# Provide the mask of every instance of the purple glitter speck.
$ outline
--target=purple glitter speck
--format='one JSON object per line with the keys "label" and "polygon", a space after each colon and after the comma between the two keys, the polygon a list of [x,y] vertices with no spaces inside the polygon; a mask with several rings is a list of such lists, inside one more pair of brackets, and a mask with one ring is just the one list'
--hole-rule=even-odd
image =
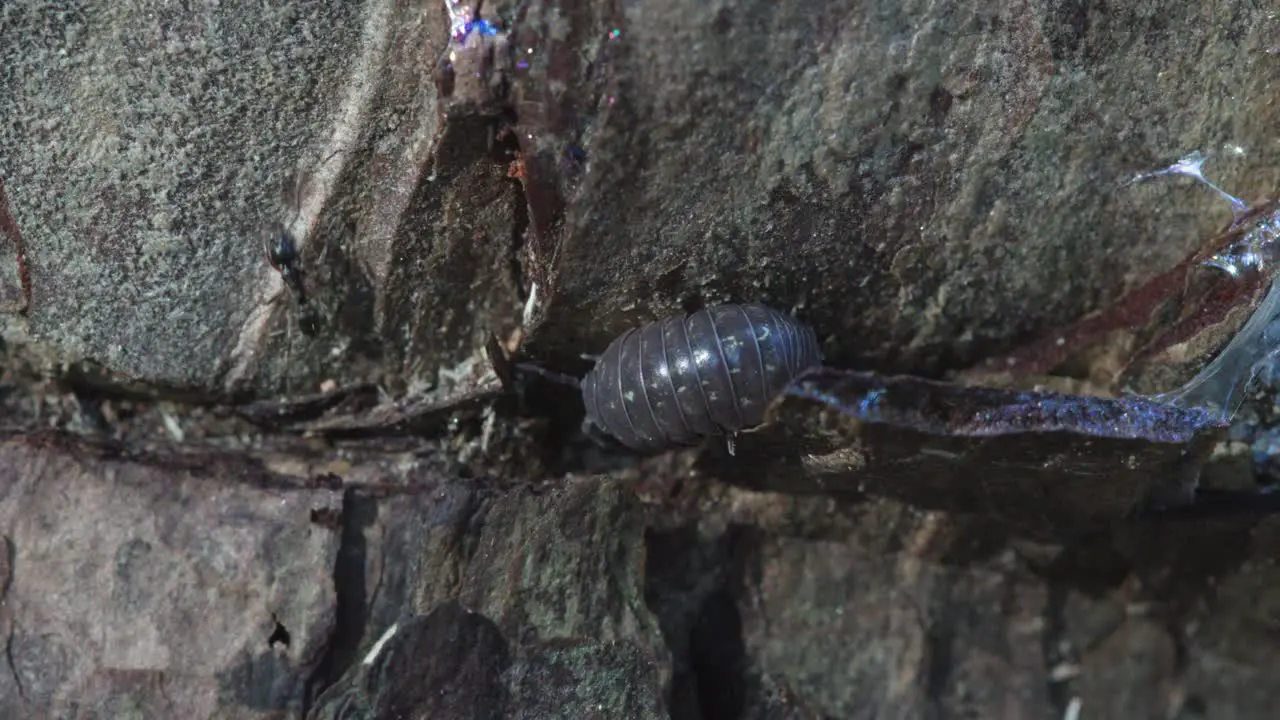
{"label": "purple glitter speck", "polygon": [[464,29],[464,36],[468,35],[472,32],[476,32],[482,36],[496,36],[499,32],[498,27],[482,18],[473,20],[467,23]]}
{"label": "purple glitter speck", "polygon": [[445,5],[450,17],[450,33],[455,43],[461,43],[473,32],[486,37],[496,36],[501,30],[498,26],[482,18],[474,18],[472,6],[460,0],[445,0]]}

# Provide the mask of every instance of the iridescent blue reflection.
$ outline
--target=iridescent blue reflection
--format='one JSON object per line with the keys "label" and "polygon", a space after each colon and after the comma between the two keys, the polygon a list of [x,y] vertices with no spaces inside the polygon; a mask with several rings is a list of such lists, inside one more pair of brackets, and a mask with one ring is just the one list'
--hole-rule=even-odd
{"label": "iridescent blue reflection", "polygon": [[1142,397],[1106,398],[959,386],[910,377],[884,377],[869,373],[823,370],[805,376],[785,390],[787,395],[815,400],[864,422],[894,425],[936,435],[979,437],[1032,432],[1064,432],[1097,437],[1135,439],[1174,443],[1188,442],[1205,429],[1221,425],[1218,413],[1201,407],[1185,407]]}

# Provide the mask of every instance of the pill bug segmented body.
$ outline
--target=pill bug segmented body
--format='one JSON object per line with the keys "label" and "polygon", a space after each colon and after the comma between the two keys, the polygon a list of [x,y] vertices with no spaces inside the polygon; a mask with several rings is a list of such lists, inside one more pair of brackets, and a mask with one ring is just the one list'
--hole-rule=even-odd
{"label": "pill bug segmented body", "polygon": [[702,309],[685,317],[672,317],[631,330],[614,340],[580,384],[588,422],[635,450],[651,450],[692,443],[704,437],[726,435],[761,424],[769,402],[799,374],[821,364],[822,357],[814,330],[775,310],[758,304],[730,305]]}

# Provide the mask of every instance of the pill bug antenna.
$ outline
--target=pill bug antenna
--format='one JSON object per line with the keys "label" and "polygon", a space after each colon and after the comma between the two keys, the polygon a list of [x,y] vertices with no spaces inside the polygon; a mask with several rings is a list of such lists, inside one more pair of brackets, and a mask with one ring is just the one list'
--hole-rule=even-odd
{"label": "pill bug antenna", "polygon": [[553,371],[543,368],[535,364],[526,362],[514,363],[514,369],[519,373],[533,374],[558,384],[572,387],[579,390],[581,386],[581,381],[577,378],[566,374]]}

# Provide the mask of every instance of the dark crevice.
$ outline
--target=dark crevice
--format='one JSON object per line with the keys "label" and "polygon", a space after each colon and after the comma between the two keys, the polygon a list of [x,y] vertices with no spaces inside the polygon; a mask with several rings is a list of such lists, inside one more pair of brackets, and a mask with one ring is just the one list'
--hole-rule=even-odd
{"label": "dark crevice", "polygon": [[[1073,591],[1094,598],[1106,597],[1115,591],[1131,573],[1132,568],[1123,556],[1115,552],[1106,537],[1098,537],[1088,541],[1081,541],[1065,550],[1037,573],[1048,589],[1048,594],[1043,615],[1044,629],[1041,635],[1041,650],[1045,668],[1053,669],[1063,663],[1079,663],[1078,650],[1063,642],[1069,635],[1067,624],[1067,605]],[[1060,718],[1066,711],[1075,693],[1072,681],[1054,681],[1051,671],[1046,677],[1046,688],[1052,714]]]}
{"label": "dark crevice", "polygon": [[529,227],[529,216],[528,207],[523,195],[523,185],[519,188],[512,233],[512,238],[508,263],[510,272],[514,287],[519,288],[519,297],[522,302],[527,300],[531,291],[530,285],[521,258],[524,245],[524,239]]}
{"label": "dark crevice", "polygon": [[290,425],[318,419],[336,412],[353,414],[376,406],[379,401],[376,385],[361,383],[331,392],[294,396],[284,400],[262,400],[234,407],[233,412],[238,416],[264,429],[273,431],[288,430]]}
{"label": "dark crevice", "polygon": [[491,153],[495,160],[506,165],[513,196],[514,216],[508,259],[508,267],[513,286],[518,289],[520,301],[526,300],[531,290],[529,280],[521,259],[531,222],[529,207],[525,189],[525,171],[524,160],[520,152],[517,131],[518,119],[513,110],[508,109],[502,113],[495,123],[495,128],[491,142]]}
{"label": "dark crevice", "polygon": [[566,383],[553,380],[536,373],[517,371],[515,387],[515,412],[524,417],[543,419],[540,461],[550,476],[557,477],[584,470],[583,456],[590,450],[583,446],[582,426],[585,415],[580,390]]}
{"label": "dark crevice", "polygon": [[267,640],[269,648],[274,648],[277,643],[281,645],[285,648],[289,648],[291,644],[291,637],[286,627],[281,623],[277,617],[273,615],[274,628]]}
{"label": "dark crevice", "polygon": [[742,633],[742,623],[735,599],[729,589],[721,587],[704,600],[701,611],[692,629],[690,640],[690,667],[703,720],[735,720],[741,716],[746,705],[748,660]]}
{"label": "dark crevice", "polygon": [[[946,715],[948,687],[951,683],[954,663],[954,648],[956,641],[956,630],[954,619],[944,612],[937,622],[927,623],[925,636],[926,656],[925,699],[931,704],[939,715]],[[952,608],[951,588],[949,584],[942,584],[940,588],[940,598],[935,599],[939,608]]]}
{"label": "dark crevice", "polygon": [[647,536],[646,602],[657,618],[673,660],[673,676],[667,703],[673,720],[732,720],[742,717],[753,702],[758,702],[754,672],[745,646],[738,594],[741,562],[746,535],[737,527],[716,538],[701,538],[695,528],[684,527],[664,532],[651,531]]}
{"label": "dark crevice", "polygon": [[367,547],[365,532],[376,520],[378,509],[377,500],[351,487],[344,492],[341,514],[342,521],[339,547],[334,564],[333,579],[336,596],[335,618],[327,646],[306,684],[303,700],[302,716],[306,717],[314,703],[323,691],[335,683],[357,661],[360,644],[366,632],[369,612],[366,583]]}
{"label": "dark crevice", "polygon": [[1183,702],[1180,710],[1176,717],[1180,720],[1197,720],[1210,717],[1206,700],[1201,696],[1192,694],[1186,697]]}
{"label": "dark crevice", "polygon": [[13,641],[18,626],[14,623],[10,629],[9,633],[5,640],[5,649],[6,663],[12,676],[20,699],[25,702],[27,698],[24,686],[14,660]]}
{"label": "dark crevice", "polygon": [[122,376],[91,360],[85,360],[64,365],[47,377],[80,398],[92,398],[100,400],[132,401],[140,403],[164,401],[200,407],[217,407],[225,405],[242,405],[255,399],[251,390],[244,389],[222,392],[154,380],[144,381]]}
{"label": "dark crevice", "polygon": [[[1067,587],[1059,584],[1050,585],[1044,613],[1044,630],[1042,634],[1041,650],[1045,667],[1052,669],[1062,662],[1060,640],[1066,636],[1066,625],[1065,612],[1069,591]],[[1050,672],[1046,677],[1048,699],[1051,705],[1051,713],[1058,717],[1062,717],[1072,696],[1070,683],[1055,682]]]}
{"label": "dark crevice", "polygon": [[[4,569],[0,576],[0,612],[4,612],[4,606],[13,583],[15,571],[16,549],[12,539],[8,536],[4,536],[0,538],[3,545],[3,563],[0,567]],[[14,638],[17,633],[17,623],[11,619],[9,630],[4,641],[4,648],[6,663],[11,673],[20,699],[26,702],[27,698],[24,686],[14,660],[14,651],[13,644]]]}

